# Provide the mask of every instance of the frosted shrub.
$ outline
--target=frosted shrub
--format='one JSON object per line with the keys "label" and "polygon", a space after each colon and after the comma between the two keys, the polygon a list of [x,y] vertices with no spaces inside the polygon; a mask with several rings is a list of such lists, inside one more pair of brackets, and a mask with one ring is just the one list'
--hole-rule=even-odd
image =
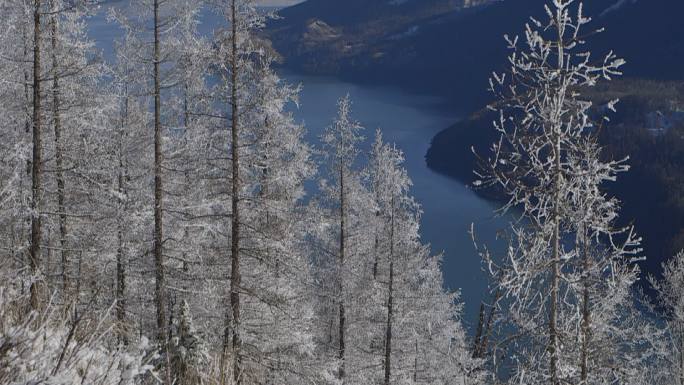
{"label": "frosted shrub", "polygon": [[59,308],[52,306],[41,312],[22,313],[25,298],[11,288],[0,288],[0,383],[13,385],[26,384],[69,385],[73,384],[106,385],[124,385],[135,384],[137,379],[151,369],[144,361],[145,353],[149,349],[148,342],[144,337],[135,347],[124,347],[113,343],[110,334],[111,328],[105,317],[88,320],[63,316]]}

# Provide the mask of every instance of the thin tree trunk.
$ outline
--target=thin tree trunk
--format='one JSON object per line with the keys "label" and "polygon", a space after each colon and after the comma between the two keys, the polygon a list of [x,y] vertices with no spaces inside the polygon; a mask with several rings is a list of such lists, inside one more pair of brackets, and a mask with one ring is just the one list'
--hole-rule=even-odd
{"label": "thin tree trunk", "polygon": [[[560,270],[559,266],[560,256],[560,228],[558,207],[554,208],[554,225],[552,241],[553,245],[551,272],[551,290],[549,298],[549,324],[548,328],[549,336],[549,348],[551,385],[560,385],[558,373],[558,342],[557,319],[557,311],[559,287],[559,280]],[[557,184],[555,196],[559,198],[560,172],[556,177]],[[560,151],[556,153],[558,171],[560,168]],[[556,206],[558,203],[558,199],[556,199]]]}
{"label": "thin tree trunk", "polygon": [[[553,225],[552,248],[553,246],[551,272],[551,291],[549,299],[549,348],[551,385],[560,385],[560,380],[558,370],[558,332],[557,327],[560,268],[560,204],[562,176],[561,160],[562,152],[561,143],[560,120],[554,123],[554,144],[553,155],[555,156],[554,175],[555,182],[554,191]],[[562,72],[564,65],[564,52],[563,31],[559,30],[558,51],[558,70]],[[563,76],[559,76],[560,85],[559,90],[564,89]],[[562,16],[559,10],[557,17],[557,24],[561,20]],[[560,113],[555,119],[561,120]],[[564,96],[560,95],[557,97],[561,98]]]}
{"label": "thin tree trunk", "polygon": [[51,27],[52,69],[53,82],[52,86],[53,106],[53,119],[55,147],[57,190],[57,198],[59,221],[59,240],[61,261],[61,276],[63,295],[66,303],[69,299],[69,295],[70,285],[68,269],[69,260],[67,240],[68,235],[66,210],[65,205],[65,184],[64,171],[62,133],[61,108],[58,60],[57,56],[58,44],[57,15],[53,14],[50,21]]}
{"label": "thin tree trunk", "polygon": [[[117,225],[117,239],[118,243],[117,252],[117,275],[116,298],[116,317],[121,331],[120,334],[120,339],[123,344],[128,345],[127,333],[125,319],[126,321],[126,308],[127,306],[125,292],[126,294],[126,259],[124,251],[123,228],[123,222],[120,218]],[[119,174],[119,191],[122,192],[122,176]]]}
{"label": "thin tree trunk", "polygon": [[418,340],[416,337],[415,342],[415,349],[413,377],[413,382],[417,384],[418,364],[418,359],[419,349]]}
{"label": "thin tree trunk", "polygon": [[[27,66],[23,67],[24,87],[24,94],[26,106],[24,128],[25,133],[27,136],[31,133],[32,125],[32,117],[29,111],[32,105],[32,87],[31,72]],[[31,60],[29,42],[29,26],[22,24],[23,52],[23,58],[27,63]],[[19,192],[19,196],[24,196],[24,190],[32,173],[31,159],[27,158],[25,162],[25,173],[20,180]],[[18,236],[21,240],[25,239],[29,241],[30,248],[30,233],[32,216],[27,216],[21,222],[20,232]],[[21,263],[31,266],[31,256],[22,253],[20,257]],[[25,287],[22,281],[21,290],[22,295],[25,291]]]}
{"label": "thin tree trunk", "polygon": [[166,345],[166,298],[163,244],[163,221],[162,156],[162,141],[160,107],[160,48],[159,25],[159,0],[154,0],[154,118],[154,231],[155,284],[155,300],[157,320],[157,338],[158,342],[162,347]]}
{"label": "thin tree trunk", "polygon": [[394,197],[392,199],[390,235],[389,273],[388,306],[386,327],[385,350],[385,360],[384,383],[386,385],[390,385],[391,371],[392,339],[393,300],[394,271]]}
{"label": "thin tree trunk", "polygon": [[[553,245],[551,271],[551,292],[549,298],[549,345],[550,367],[551,385],[560,385],[558,370],[558,342],[557,319],[557,310],[559,293],[560,259],[560,214],[559,212],[561,180],[561,154],[560,133],[557,131],[554,145],[555,161],[555,174],[554,199],[555,203],[553,215],[553,232],[552,241]],[[555,129],[560,130],[560,128]]]}
{"label": "thin tree trunk", "polygon": [[[33,16],[34,26],[33,87],[33,149],[31,173],[32,177],[31,226],[31,240],[29,252],[31,272],[34,274],[34,279],[41,280],[36,276],[40,273],[41,235],[42,229],[40,212],[41,206],[40,202],[42,185],[41,178],[42,147],[41,138],[41,71],[41,50],[40,46],[41,38],[41,0],[34,0],[34,12]],[[30,290],[30,302],[31,306],[34,310],[39,309],[42,298],[42,283],[36,281],[32,283]]]}
{"label": "thin tree trunk", "polygon": [[184,118],[183,120],[184,124],[184,128],[187,136],[187,134],[190,126],[190,121],[189,98],[189,88],[187,78],[184,82],[183,103],[183,114]]}
{"label": "thin tree trunk", "polygon": [[[127,305],[126,300],[126,257],[124,249],[124,215],[126,208],[126,201],[121,203],[119,220],[117,222],[117,239],[118,243],[117,254],[117,280],[116,295],[117,303],[116,312],[117,320],[121,329],[120,338],[124,345],[128,345],[128,331],[125,330]],[[124,108],[119,136],[118,162],[119,160],[118,185],[118,191],[120,196],[125,196],[125,187],[124,180],[125,168],[123,151],[124,147],[123,141],[125,128],[127,127],[129,102],[127,86],[126,85],[125,94]]]}
{"label": "thin tree trunk", "polygon": [[489,315],[487,319],[481,341],[479,350],[480,358],[484,358],[487,353],[488,345],[489,341],[492,331],[494,320],[495,315],[498,302],[501,298],[502,294],[500,289],[497,289],[494,297],[494,301],[491,307]]}
{"label": "thin tree trunk", "polygon": [[374,281],[375,280],[377,279],[378,270],[379,264],[379,238],[377,232],[377,227],[375,230],[374,251],[374,261],[372,271]]}
{"label": "thin tree trunk", "polygon": [[[586,240],[585,238],[583,244],[584,274],[585,274],[583,286],[582,313],[582,324],[581,328],[582,332],[581,359],[581,372],[580,385],[584,385],[588,384],[588,379],[589,343],[591,336],[591,332],[590,328],[591,324],[589,281],[589,272],[590,264]],[[586,237],[584,233],[582,237]]]}
{"label": "thin tree trunk", "polygon": [[73,306],[73,321],[75,322],[79,317],[79,311],[80,297],[82,285],[82,274],[83,252],[79,250],[78,255],[77,269],[76,282],[76,287],[74,291],[75,295],[75,298]]}
{"label": "thin tree trunk", "polygon": [[232,189],[231,204],[232,210],[231,233],[231,269],[230,292],[230,304],[232,315],[233,378],[235,385],[240,385],[242,381],[242,360],[241,353],[242,343],[241,339],[240,298],[241,277],[240,268],[240,195],[241,188],[240,181],[239,132],[238,79],[237,12],[236,0],[231,0],[231,26],[232,30],[230,63],[231,69],[231,131]]}
{"label": "thin tree trunk", "polygon": [[[379,245],[378,226],[376,220],[376,224],[374,230],[374,252],[373,275],[373,279],[376,280],[377,278],[379,263]],[[375,185],[376,195],[376,201],[379,201],[379,186]],[[380,216],[380,210],[378,210],[375,215],[377,220]]]}
{"label": "thin tree trunk", "polygon": [[339,265],[339,280],[338,284],[339,294],[339,346],[338,357],[340,361],[339,373],[338,374],[339,378],[344,384],[345,372],[345,324],[346,320],[344,298],[344,290],[343,277],[345,257],[345,219],[346,209],[345,194],[344,171],[344,167],[340,164],[340,224]]}
{"label": "thin tree trunk", "polygon": [[[167,302],[163,242],[163,184],[162,165],[163,161],[162,144],[161,109],[160,64],[161,59],[160,50],[160,39],[159,0],[154,0],[153,8],[154,16],[154,141],[154,247],[155,269],[155,301],[157,317],[157,339],[160,349],[165,352],[168,362],[169,352],[167,329],[167,312],[166,308]],[[171,383],[170,365],[166,362],[165,371],[167,383]]]}
{"label": "thin tree trunk", "polygon": [[473,349],[472,358],[480,358],[480,353],[481,345],[484,329],[486,311],[485,308],[485,303],[481,301],[481,305],[479,311],[478,324],[475,335],[473,345]]}

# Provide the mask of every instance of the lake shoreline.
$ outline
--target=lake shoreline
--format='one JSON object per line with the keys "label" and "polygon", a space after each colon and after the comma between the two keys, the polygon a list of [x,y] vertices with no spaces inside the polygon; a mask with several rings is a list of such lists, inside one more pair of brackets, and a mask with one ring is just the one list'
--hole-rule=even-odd
{"label": "lake shoreline", "polygon": [[395,143],[404,152],[406,169],[414,183],[411,192],[423,210],[420,233],[423,241],[430,244],[434,255],[443,254],[443,272],[445,284],[449,289],[459,291],[464,302],[464,323],[472,333],[476,325],[480,302],[488,298],[488,278],[483,269],[469,232],[473,223],[478,235],[479,241],[497,249],[496,233],[505,226],[505,222],[493,214],[496,206],[480,197],[467,185],[428,167],[426,156],[436,135],[462,116],[437,97],[408,93],[394,86],[372,86],[347,82],[328,76],[308,76],[288,71],[280,73],[286,82],[301,84],[300,106],[292,111],[296,120],[305,123],[308,132],[306,137],[316,145],[317,136],[333,119],[337,99],[349,93],[352,101],[352,116],[367,128],[362,133],[367,138],[366,145],[362,146],[362,152],[367,152],[369,142],[377,128],[381,128],[386,141]]}

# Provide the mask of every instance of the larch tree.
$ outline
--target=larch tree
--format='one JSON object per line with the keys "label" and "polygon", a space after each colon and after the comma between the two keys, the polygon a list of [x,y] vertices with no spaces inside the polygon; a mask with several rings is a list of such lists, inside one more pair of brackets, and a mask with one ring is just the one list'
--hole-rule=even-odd
{"label": "larch tree", "polygon": [[31,295],[30,302],[33,309],[38,309],[45,293],[42,280],[39,276],[40,272],[42,232],[41,204],[42,186],[41,174],[42,170],[42,129],[43,107],[41,86],[43,85],[43,76],[41,59],[43,32],[44,27],[40,20],[45,11],[43,1],[35,0],[33,7],[33,45],[32,68],[32,88],[33,92],[32,105],[32,149],[31,172],[31,188],[32,192],[31,205],[31,236],[29,252],[29,265],[36,281],[31,284]]}
{"label": "larch tree", "polygon": [[[31,59],[29,25],[27,21],[32,14],[30,5],[25,2],[4,2],[0,7],[4,15],[0,36],[2,56],[0,70],[0,75],[3,86],[0,90],[0,96],[3,102],[0,106],[3,131],[0,131],[0,157],[2,158],[0,200],[4,257],[15,262],[12,270],[21,272],[25,278],[31,275],[29,260],[31,204],[31,133],[31,107],[32,103],[31,82]],[[30,284],[27,279],[21,283],[22,287]]]}
{"label": "larch tree", "polygon": [[475,372],[478,362],[471,359],[471,354],[466,343],[466,335],[461,324],[461,307],[457,293],[445,290],[441,267],[441,256],[431,256],[429,246],[423,244],[420,237],[421,207],[410,194],[412,183],[404,166],[404,155],[395,146],[384,142],[379,129],[372,146],[368,165],[365,171],[371,190],[375,211],[367,214],[376,219],[375,244],[380,246],[372,249],[380,255],[374,258],[372,279],[367,273],[367,279],[377,281],[375,288],[381,294],[377,306],[384,309],[383,325],[381,333],[384,344],[382,359],[382,373],[378,381],[386,384],[403,383],[426,384],[449,384],[480,383],[483,373]]}
{"label": "larch tree", "polygon": [[[397,274],[399,250],[406,250],[405,236],[418,235],[404,233],[417,223],[411,221],[411,213],[418,213],[418,208],[408,194],[411,183],[406,171],[402,168],[403,154],[395,148],[383,142],[382,133],[378,129],[371,151],[368,173],[376,210],[375,216],[377,220],[374,246],[373,279],[380,277],[385,278],[386,294],[384,300],[386,307],[386,314],[384,328],[383,383],[389,385],[392,379],[393,327],[396,334],[397,302],[397,296],[402,296],[400,282],[394,282],[403,275]],[[387,275],[380,275],[380,262],[385,262]],[[380,254],[387,257],[380,259]],[[395,357],[398,352],[394,351]]]}
{"label": "larch tree", "polygon": [[[51,126],[45,146],[45,215],[48,238],[50,273],[53,291],[59,292],[63,303],[75,303],[77,309],[80,302],[80,293],[76,288],[84,288],[83,282],[87,280],[91,293],[98,291],[91,282],[99,282],[96,265],[106,262],[108,246],[105,234],[98,234],[93,228],[106,225],[107,203],[111,196],[109,188],[102,180],[109,176],[109,168],[113,161],[108,157],[109,143],[109,117],[113,111],[108,92],[102,92],[100,84],[106,69],[97,58],[93,41],[87,37],[84,21],[91,11],[86,4],[65,2],[54,0],[49,3],[50,9],[49,18],[46,22],[49,29],[49,43],[48,47],[50,88],[48,94],[49,110],[46,114],[46,126]],[[94,274],[85,279],[81,273],[87,271]]]}
{"label": "larch tree", "polygon": [[295,105],[299,90],[290,86],[278,77],[271,68],[272,56],[266,53],[258,64],[253,96],[255,106],[242,116],[253,130],[249,153],[243,152],[246,167],[243,180],[249,194],[244,206],[248,209],[242,217],[246,225],[243,231],[243,265],[245,269],[242,279],[243,301],[246,311],[241,314],[247,325],[262,325],[245,327],[246,341],[254,350],[247,351],[251,362],[245,362],[246,378],[264,379],[273,385],[310,380],[319,376],[312,362],[314,348],[311,330],[314,316],[312,305],[313,286],[309,256],[306,246],[307,229],[303,220],[303,199],[305,195],[304,183],[312,177],[316,168],[311,158],[312,150],[304,140],[304,128],[295,122],[286,108]]}
{"label": "larch tree", "polygon": [[[79,238],[88,243],[86,235],[68,231],[68,221],[77,217],[79,222],[94,221],[95,215],[90,219],[84,219],[99,209],[85,202],[85,197],[92,197],[97,188],[92,182],[93,173],[84,165],[85,161],[76,162],[72,155],[78,153],[84,156],[94,154],[91,144],[95,141],[87,127],[103,127],[103,122],[93,118],[106,109],[102,98],[97,97],[97,84],[103,68],[91,59],[93,44],[85,37],[83,19],[88,9],[81,3],[73,3],[67,6],[59,1],[43,2],[30,3],[10,2],[6,4],[8,16],[31,13],[33,35],[29,34],[29,29],[20,23],[8,30],[4,37],[8,48],[14,49],[5,58],[8,63],[5,81],[24,84],[23,96],[18,99],[25,107],[11,104],[7,111],[14,115],[17,107],[24,109],[25,134],[15,136],[6,143],[16,146],[30,138],[32,152],[29,160],[24,154],[16,154],[22,163],[26,161],[27,173],[31,180],[9,178],[19,184],[12,189],[12,199],[28,202],[31,209],[25,213],[30,226],[30,239],[27,249],[27,265],[36,277],[31,304],[36,307],[41,302],[39,293],[59,288],[59,299],[64,302],[74,302],[75,298],[69,289],[71,280],[75,278],[71,266],[69,254],[77,249],[92,249],[93,243],[81,248],[68,240]],[[31,186],[31,199],[22,198],[24,186]],[[10,239],[24,231],[14,227]],[[52,261],[55,254],[60,255],[57,264]],[[23,52],[21,62],[16,54]],[[76,206],[68,202],[80,202]],[[74,184],[67,186],[68,179]],[[18,88],[8,92],[19,92]],[[75,230],[82,231],[84,226]]]}
{"label": "larch tree", "polygon": [[[148,151],[152,154],[149,176],[153,188],[150,192],[151,200],[152,235],[150,253],[144,255],[152,255],[155,285],[152,297],[155,309],[155,329],[159,346],[165,351],[169,335],[169,323],[173,317],[170,303],[172,298],[169,294],[169,269],[172,264],[168,259],[177,260],[173,243],[178,240],[177,233],[182,233],[183,223],[175,214],[184,211],[175,205],[179,192],[176,186],[183,172],[175,169],[177,159],[168,156],[182,151],[179,147],[183,142],[179,137],[176,115],[180,114],[176,96],[185,91],[188,59],[186,55],[203,42],[193,40],[196,35],[194,24],[201,3],[197,3],[172,0],[142,0],[132,2],[129,9],[112,9],[110,19],[120,25],[126,34],[119,67],[128,66],[129,71],[118,71],[126,75],[125,91],[132,96],[147,96],[151,103],[149,121],[153,133]],[[143,264],[140,271],[148,271],[147,266]],[[184,49],[180,49],[182,40],[186,43]],[[124,110],[127,103],[123,102]]]}
{"label": "larch tree", "polygon": [[[590,52],[584,49],[586,36],[598,31],[584,31],[591,19],[583,15],[582,5],[572,0],[553,0],[545,9],[548,22],[533,19],[526,27],[524,44],[517,38],[506,38],[513,52],[509,58],[510,70],[504,74],[495,74],[490,83],[492,91],[501,98],[496,108],[500,117],[494,124],[501,138],[492,145],[491,153],[482,163],[481,180],[475,184],[498,188],[509,198],[500,212],[518,214],[520,218],[511,225],[509,247],[502,264],[498,264],[485,252],[485,260],[502,294],[505,313],[502,317],[515,331],[511,382],[562,384],[566,383],[600,383],[628,379],[629,375],[618,362],[628,340],[629,326],[619,320],[634,302],[629,291],[637,273],[631,263],[639,252],[639,241],[632,228],[617,228],[615,224],[620,202],[604,193],[605,185],[629,169],[624,160],[604,160],[596,135],[603,123],[593,121],[592,103],[582,98],[583,90],[618,75],[624,62],[611,52],[595,63]],[[617,101],[610,101],[605,110],[613,110]]]}
{"label": "larch tree", "polygon": [[229,355],[232,360],[230,367],[233,383],[240,384],[244,381],[243,366],[241,300],[242,230],[244,226],[242,215],[244,202],[247,198],[245,189],[246,167],[242,159],[243,153],[250,150],[249,145],[246,141],[250,134],[245,118],[250,106],[249,101],[254,92],[251,88],[255,66],[254,56],[259,56],[258,48],[255,44],[254,32],[264,24],[263,16],[257,13],[254,3],[249,0],[231,0],[218,2],[214,5],[228,25],[226,30],[220,30],[214,40],[215,44],[218,48],[215,61],[220,79],[216,95],[222,111],[228,111],[219,114],[219,125],[227,125],[227,136],[217,135],[225,142],[219,144],[218,148],[224,148],[223,143],[227,144],[228,158],[220,154],[217,158],[226,161],[228,166],[218,165],[219,169],[223,169],[228,171],[224,177],[229,181],[230,191],[225,191],[230,202],[230,207],[226,211],[230,222],[228,227],[230,245],[228,255],[230,267],[225,271],[228,275],[229,292],[227,297],[225,314],[221,366],[221,381],[225,383],[227,375],[226,371]]}
{"label": "larch tree", "polygon": [[207,115],[213,123],[206,130],[206,174],[203,181],[205,195],[201,199],[200,216],[204,217],[202,247],[216,257],[210,257],[220,266],[219,259],[225,261],[220,270],[226,276],[220,281],[225,285],[211,290],[218,295],[227,286],[222,303],[224,313],[221,370],[221,381],[239,383],[265,382],[275,384],[295,381],[317,376],[311,357],[313,346],[310,330],[313,316],[309,256],[305,248],[306,229],[302,223],[303,212],[304,182],[315,173],[310,147],[304,140],[304,128],[294,122],[287,108],[296,103],[298,88],[288,85],[277,76],[271,66],[276,57],[269,44],[258,35],[268,16],[258,11],[252,1],[232,0],[217,2],[213,5],[226,22],[226,28],[216,31],[213,41],[214,53],[212,73],[217,81],[212,87],[211,94],[213,111]]}
{"label": "larch tree", "polygon": [[[684,282],[684,252],[680,252],[662,265],[663,272],[660,280],[651,277],[650,281],[653,287],[657,292],[657,304],[663,314],[664,326],[663,334],[659,340],[665,343],[661,356],[664,365],[657,366],[655,373],[659,374],[661,378],[676,384],[684,384],[684,298],[683,294]],[[673,378],[677,381],[672,382]]]}
{"label": "larch tree", "polygon": [[147,166],[151,161],[148,149],[152,139],[146,129],[150,116],[146,108],[146,94],[140,90],[140,79],[145,78],[147,74],[136,64],[137,46],[134,36],[129,31],[123,39],[116,44],[116,60],[112,67],[113,84],[110,91],[115,100],[112,104],[117,107],[112,118],[114,129],[112,152],[114,154],[115,186],[116,195],[111,215],[116,236],[112,246],[115,251],[116,281],[115,285],[116,319],[119,324],[119,338],[126,344],[134,335],[134,325],[137,324],[138,332],[142,334],[146,323],[141,321],[146,305],[141,297],[145,278],[146,264],[143,260],[147,255],[147,246],[148,238],[143,234],[150,226],[145,198],[149,195]]}
{"label": "larch tree", "polygon": [[363,208],[371,201],[367,198],[368,192],[362,183],[360,172],[357,168],[356,163],[362,139],[361,132],[363,128],[352,116],[350,96],[339,99],[337,116],[321,137],[326,153],[326,171],[329,179],[322,182],[321,189],[327,214],[323,231],[322,253],[335,258],[323,258],[326,262],[320,262],[328,272],[326,279],[328,287],[324,289],[328,302],[327,311],[330,318],[329,343],[335,350],[334,356],[337,362],[337,376],[340,381],[353,383],[354,376],[359,375],[356,363],[347,363],[362,358],[355,352],[356,348],[349,343],[352,338],[364,339],[363,335],[349,334],[348,317],[356,318],[351,313],[361,311],[350,306],[352,301],[360,301],[365,297],[357,296],[356,288],[363,273],[357,270],[364,267],[362,260],[366,254],[364,238],[365,218],[360,213],[370,211]]}

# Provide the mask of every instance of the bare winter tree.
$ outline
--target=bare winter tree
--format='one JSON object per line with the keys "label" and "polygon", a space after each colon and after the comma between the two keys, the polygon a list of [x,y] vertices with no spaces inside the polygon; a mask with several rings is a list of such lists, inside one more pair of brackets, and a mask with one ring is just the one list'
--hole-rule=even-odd
{"label": "bare winter tree", "polygon": [[[508,199],[501,212],[519,212],[521,218],[510,227],[511,242],[504,263],[499,266],[484,252],[485,260],[493,273],[506,303],[506,321],[514,325],[518,335],[513,382],[562,384],[567,382],[593,383],[631,376],[617,363],[631,327],[617,321],[623,312],[627,313],[633,303],[629,288],[636,279],[636,270],[629,264],[640,251],[638,239],[631,228],[615,228],[614,223],[618,215],[619,202],[603,193],[603,187],[629,168],[623,161],[604,160],[596,135],[601,123],[592,121],[592,103],[582,98],[581,91],[620,74],[619,68],[625,63],[611,52],[595,64],[591,53],[584,49],[587,24],[592,20],[583,15],[581,3],[576,7],[573,0],[555,0],[545,8],[548,22],[533,20],[526,27],[524,44],[517,38],[506,38],[513,52],[509,58],[510,72],[495,75],[490,83],[492,91],[501,98],[498,104],[499,119],[494,123],[501,139],[492,145],[490,157],[482,160],[481,184],[501,189]],[[612,111],[617,101],[611,101],[606,107]]]}
{"label": "bare winter tree", "polygon": [[[192,40],[195,31],[192,26],[200,4],[178,1],[153,0],[133,2],[128,9],[114,10],[111,14],[111,19],[119,23],[126,32],[125,48],[120,65],[129,67],[127,88],[130,95],[148,95],[151,100],[150,124],[153,128],[151,170],[152,190],[152,229],[151,254],[153,258],[155,282],[154,296],[157,342],[164,347],[169,336],[168,324],[170,316],[168,270],[171,263],[167,260],[172,250],[168,244],[174,240],[180,226],[171,213],[177,208],[171,205],[171,192],[175,192],[176,170],[172,166],[174,159],[168,160],[167,155],[171,149],[179,151],[173,135],[178,111],[174,96],[187,89],[184,75],[188,58],[185,54],[192,51],[195,46]],[[181,41],[187,43],[182,48]]]}
{"label": "bare winter tree", "polygon": [[653,278],[649,280],[658,293],[658,303],[665,315],[665,336],[661,336],[661,341],[667,342],[662,357],[668,364],[664,367],[670,369],[665,371],[665,377],[671,381],[675,378],[674,384],[684,384],[684,296],[681,294],[684,287],[684,252],[680,252],[669,261],[663,263],[663,277],[660,281]]}
{"label": "bare winter tree", "polygon": [[45,12],[43,3],[39,0],[35,0],[33,7],[33,30],[32,87],[33,91],[32,108],[32,147],[31,176],[32,193],[31,206],[31,233],[29,255],[29,265],[36,281],[31,284],[31,296],[30,301],[32,309],[38,309],[45,293],[40,272],[42,232],[41,206],[42,184],[41,176],[42,158],[42,120],[43,112],[41,87],[43,80],[43,75],[41,67],[41,47],[43,31],[43,26],[41,22],[41,16]]}
{"label": "bare winter tree", "polygon": [[347,351],[346,320],[348,310],[346,306],[347,295],[345,288],[348,284],[345,280],[348,260],[350,253],[348,238],[350,215],[349,211],[351,196],[359,189],[358,172],[353,172],[354,163],[359,151],[358,146],[363,137],[359,134],[362,126],[351,117],[351,102],[349,96],[338,100],[338,115],[331,126],[327,128],[322,138],[323,143],[329,148],[330,164],[329,168],[334,184],[329,193],[335,202],[338,212],[335,217],[337,230],[337,272],[336,282],[337,286],[337,307],[338,321],[337,346],[338,352],[337,357],[339,361],[338,376],[343,382],[345,378],[345,364]]}

